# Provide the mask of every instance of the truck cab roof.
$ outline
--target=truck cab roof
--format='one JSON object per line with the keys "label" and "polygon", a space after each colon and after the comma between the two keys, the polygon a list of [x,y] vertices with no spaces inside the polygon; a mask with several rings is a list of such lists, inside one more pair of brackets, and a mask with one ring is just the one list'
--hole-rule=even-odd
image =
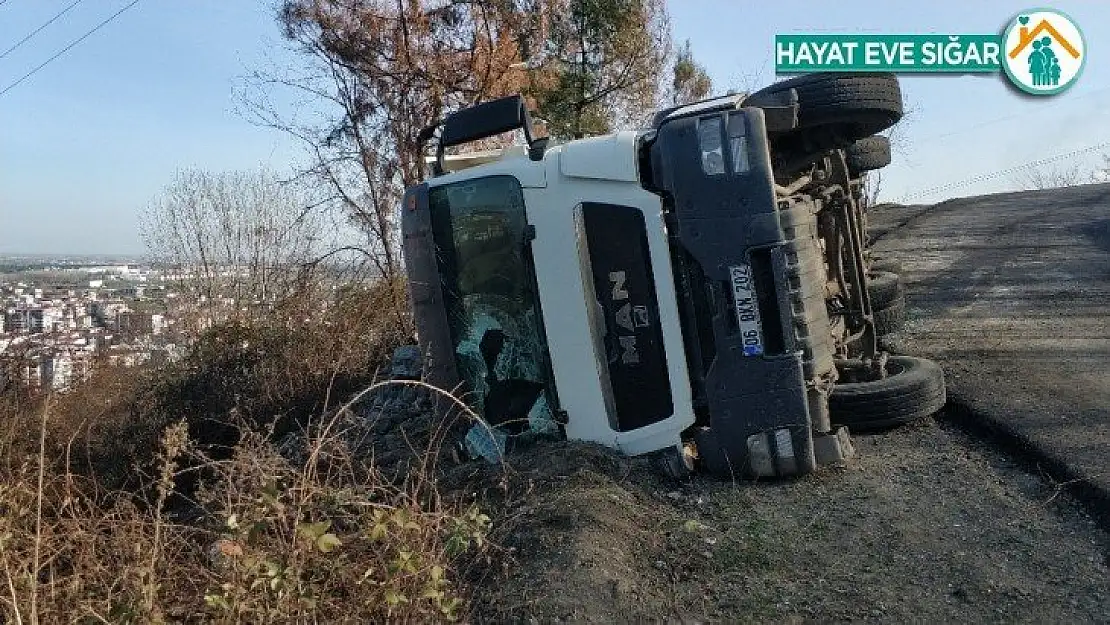
{"label": "truck cab roof", "polygon": [[558,163],[558,173],[570,178],[638,183],[639,179],[636,144],[646,131],[620,131],[612,134],[575,140],[547,147],[540,161],[531,159],[528,146],[514,145],[498,150],[476,151],[442,157],[441,174],[436,176],[434,172],[435,157],[428,156],[425,160],[430,175],[429,184],[436,186],[485,175],[510,174],[516,176],[524,187],[545,187],[550,162]]}
{"label": "truck cab roof", "polygon": [[[512,158],[527,158],[527,146],[519,145],[513,145],[501,149],[469,152],[445,156],[442,162],[444,174],[452,173],[479,166]],[[424,160],[427,167],[426,171],[430,175],[434,175],[433,165],[437,162],[436,156],[427,156]]]}

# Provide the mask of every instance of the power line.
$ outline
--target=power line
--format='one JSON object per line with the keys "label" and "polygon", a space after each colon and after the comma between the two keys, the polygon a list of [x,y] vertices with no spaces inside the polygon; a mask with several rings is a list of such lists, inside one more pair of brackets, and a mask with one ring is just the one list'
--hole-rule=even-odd
{"label": "power line", "polygon": [[[2,59],[54,22],[63,16],[83,0],[76,0],[46,22],[19,41],[0,54],[0,59]],[[1,0],[0,4],[7,1],[8,0]]]}
{"label": "power line", "polygon": [[[1055,113],[1059,112],[1058,106],[1050,109],[1046,108],[1039,108],[1016,113],[983,121],[961,129],[927,137],[913,141],[914,146],[918,146],[938,140],[968,133],[997,123],[1040,113],[1049,110]],[[1069,103],[1087,99],[1105,92],[1110,91],[1110,87],[1103,87],[1072,98],[1059,104],[1065,105]]]}
{"label": "power line", "polygon": [[0,96],[2,96],[11,90],[80,43],[139,2],[141,0],[132,0],[132,1],[88,31],[42,63],[17,80],[0,91]]}
{"label": "power line", "polygon": [[994,179],[1005,175],[1012,174],[1025,169],[1075,157],[1081,155],[1110,147],[1110,141],[1095,145],[1017,165],[1000,170],[978,175],[970,178],[907,194],[903,197],[903,201],[915,199],[977,183]]}

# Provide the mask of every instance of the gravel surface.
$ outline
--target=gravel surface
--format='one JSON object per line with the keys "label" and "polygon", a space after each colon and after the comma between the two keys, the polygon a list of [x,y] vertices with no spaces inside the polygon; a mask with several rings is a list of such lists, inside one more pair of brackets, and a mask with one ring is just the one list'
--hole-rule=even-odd
{"label": "gravel surface", "polygon": [[950,398],[968,408],[968,415],[1028,444],[1045,464],[1063,467],[1065,476],[1094,496],[1110,500],[1110,243],[1110,185],[1101,185],[956,199],[930,207],[895,207],[874,211],[869,221],[879,237],[874,249],[903,262],[909,321],[903,334],[894,341],[895,349],[935,358],[947,369]]}
{"label": "gravel surface", "polygon": [[[524,492],[495,515],[498,542],[515,556],[503,575],[486,579],[478,594],[478,620],[497,622],[644,622],[670,619],[681,622],[1107,622],[1110,618],[1110,571],[1107,567],[1107,535],[1062,493],[1037,474],[949,425],[931,419],[881,435],[854,437],[861,456],[844,468],[824,471],[799,480],[769,483],[731,482],[702,478],[680,487],[662,481],[639,464],[597,448],[570,443],[537,448],[513,461],[510,491]],[[503,476],[488,491],[503,497]]]}

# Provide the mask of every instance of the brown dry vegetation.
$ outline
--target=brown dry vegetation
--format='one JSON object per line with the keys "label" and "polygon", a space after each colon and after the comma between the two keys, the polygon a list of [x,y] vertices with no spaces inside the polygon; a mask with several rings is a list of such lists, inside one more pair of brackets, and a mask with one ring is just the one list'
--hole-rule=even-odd
{"label": "brown dry vegetation", "polygon": [[[188,443],[183,424],[166,429],[158,456],[158,470],[150,498],[102,490],[93,479],[56,470],[45,456],[31,457],[6,470],[0,490],[0,562],[3,568],[5,622],[61,622],[75,619],[96,622],[369,622],[387,618],[451,619],[464,613],[466,593],[457,581],[466,564],[484,553],[488,518],[477,507],[438,500],[434,482],[416,479],[397,486],[371,470],[355,470],[357,460],[341,453],[341,447],[326,439],[310,439],[309,450],[314,459],[303,467],[292,464],[262,437],[247,434],[227,460],[212,460]],[[166,504],[176,476],[190,462],[204,461],[211,475],[194,495],[198,513],[187,518]],[[42,416],[49,428],[49,411]]]}
{"label": "brown dry vegetation", "polygon": [[[65,469],[95,476],[111,489],[133,488],[140,477],[134,469],[146,469],[166,427],[184,420],[191,440],[201,444],[206,452],[225,457],[224,447],[237,443],[242,428],[271,432],[278,436],[298,428],[372,382],[396,345],[412,333],[402,312],[405,300],[403,285],[388,286],[382,283],[372,287],[352,287],[331,296],[317,290],[305,291],[275,309],[236,317],[203,333],[183,360],[158,368],[134,369],[100,368],[93,380],[73,392],[53,398],[44,451],[51,460],[68,462]],[[45,398],[10,392],[5,402],[15,417],[4,419],[5,445],[23,454],[36,452],[39,442],[25,433],[35,431]],[[322,315],[320,305],[330,299],[330,308]]]}
{"label": "brown dry vegetation", "polygon": [[[487,556],[488,517],[471,502],[440,498],[431,459],[399,479],[387,479],[370,458],[353,452],[338,426],[349,409],[335,406],[375,381],[376,373],[409,330],[397,312],[398,293],[375,287],[338,295],[331,323],[297,323],[304,310],[270,315],[264,322],[240,320],[214,328],[202,337],[185,360],[156,371],[101,370],[89,384],[63,396],[36,397],[11,389],[2,400],[0,444],[0,621],[9,623],[98,622],[354,622],[452,619],[466,614],[468,594],[460,579]],[[283,455],[275,443],[282,431],[301,431],[299,453]],[[422,458],[437,458],[434,450],[420,450]]]}

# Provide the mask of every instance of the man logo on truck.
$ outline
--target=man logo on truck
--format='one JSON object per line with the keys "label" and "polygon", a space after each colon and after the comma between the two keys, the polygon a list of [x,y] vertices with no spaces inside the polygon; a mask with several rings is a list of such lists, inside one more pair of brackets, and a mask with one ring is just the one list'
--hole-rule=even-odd
{"label": "man logo on truck", "polygon": [[608,273],[612,288],[612,301],[617,302],[625,302],[615,313],[615,322],[629,333],[618,335],[618,341],[621,348],[621,359],[624,364],[639,364],[640,361],[635,331],[637,327],[643,327],[648,325],[648,315],[646,306],[632,306],[626,285],[627,275],[625,271],[616,271]]}

